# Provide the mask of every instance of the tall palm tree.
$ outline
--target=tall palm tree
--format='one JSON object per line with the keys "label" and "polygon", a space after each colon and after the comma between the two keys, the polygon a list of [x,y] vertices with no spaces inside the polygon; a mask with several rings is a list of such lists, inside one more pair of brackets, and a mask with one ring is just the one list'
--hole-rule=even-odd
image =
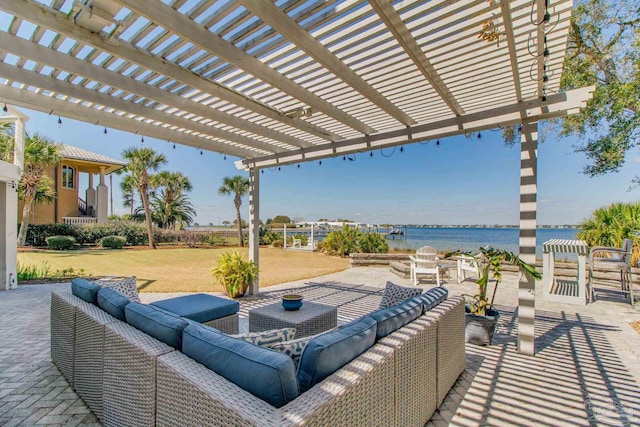
{"label": "tall palm tree", "polygon": [[[132,175],[126,175],[120,183],[120,187],[124,198],[123,203],[123,207],[130,207],[130,215],[132,218],[134,214],[135,202],[136,184],[133,179]],[[117,173],[125,169],[120,169]]]}
{"label": "tall palm tree", "polygon": [[150,148],[137,148],[133,148],[127,149],[122,152],[122,157],[127,162],[126,171],[131,177],[141,196],[147,228],[149,244],[150,248],[155,249],[155,242],[153,236],[152,222],[151,217],[149,203],[149,195],[148,193],[150,181],[150,176],[149,172],[155,172],[167,161],[164,155],[156,152]]}
{"label": "tall palm tree", "polygon": [[[24,166],[23,173],[18,188],[19,197],[24,201],[21,224],[18,234],[18,244],[24,247],[26,240],[26,232],[28,227],[29,217],[35,204],[44,201],[51,202],[55,197],[52,180],[46,176],[46,167],[55,166],[60,162],[59,145],[49,138],[38,134],[31,136],[27,135],[25,140],[24,155]],[[11,138],[3,138],[0,142],[3,146],[0,150],[4,153],[13,152],[13,142]],[[11,147],[4,147],[11,143]]]}
{"label": "tall palm tree", "polygon": [[178,225],[188,225],[192,223],[196,212],[188,197],[183,194],[173,197],[169,204],[167,200],[167,193],[165,189],[162,189],[151,197],[150,203],[152,218],[157,225],[166,228],[174,228]]}
{"label": "tall palm tree", "polygon": [[[161,194],[161,198],[165,203],[163,216],[167,221],[171,216],[171,211],[174,201],[185,193],[192,190],[192,185],[189,179],[185,175],[180,172],[176,172],[162,171],[153,177],[152,184],[155,188],[160,188]],[[165,222],[161,224],[163,228],[169,228],[169,222]]]}
{"label": "tall palm tree", "polygon": [[249,190],[249,179],[239,175],[223,178],[223,183],[218,192],[222,195],[234,195],[234,203],[236,210],[236,214],[238,230],[238,235],[240,246],[244,246],[244,243],[242,233],[242,221],[240,211],[243,196],[247,194]]}

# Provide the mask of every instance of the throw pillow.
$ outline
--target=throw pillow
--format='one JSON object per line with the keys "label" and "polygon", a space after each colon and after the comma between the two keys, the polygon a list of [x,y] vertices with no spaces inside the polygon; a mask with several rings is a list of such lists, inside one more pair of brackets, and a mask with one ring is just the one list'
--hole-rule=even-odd
{"label": "throw pillow", "polygon": [[267,346],[278,343],[291,340],[295,337],[296,329],[294,328],[282,328],[284,329],[269,330],[260,332],[232,335],[229,336],[247,341],[256,345]]}
{"label": "throw pillow", "polygon": [[131,301],[136,302],[141,302],[138,294],[136,276],[125,278],[119,279],[113,278],[109,278],[99,279],[93,282],[94,283],[104,287],[109,287],[114,289],[118,291],[128,297]]}
{"label": "throw pillow", "polygon": [[297,367],[299,360],[305,348],[309,342],[315,336],[308,336],[300,338],[283,342],[272,344],[264,347],[266,347],[289,356],[293,361],[297,369]]}
{"label": "throw pillow", "polygon": [[382,300],[379,307],[381,309],[391,307],[401,303],[405,300],[414,296],[422,294],[423,289],[414,287],[404,287],[394,284],[388,280],[386,287],[384,291]]}

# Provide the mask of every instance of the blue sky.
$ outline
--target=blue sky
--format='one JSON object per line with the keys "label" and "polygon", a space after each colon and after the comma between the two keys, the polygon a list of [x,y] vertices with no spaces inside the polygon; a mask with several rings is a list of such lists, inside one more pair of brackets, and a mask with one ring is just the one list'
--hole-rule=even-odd
{"label": "blue sky", "polygon": [[[281,215],[313,221],[322,218],[345,218],[366,223],[457,224],[517,224],[519,216],[519,148],[507,148],[501,140],[500,132],[486,131],[480,140],[462,136],[443,139],[438,148],[435,143],[406,145],[403,152],[383,149],[384,158],[378,149],[371,158],[368,153],[358,154],[354,162],[338,158],[301,164],[299,170],[295,165],[282,167],[280,171],[266,169],[261,176],[261,220]],[[627,193],[630,180],[640,171],[640,154],[633,151],[620,173],[594,178],[585,177],[580,172],[586,161],[582,154],[574,152],[572,146],[575,140],[551,136],[538,147],[538,224],[575,224],[599,207],[613,202],[639,200],[640,188]],[[223,177],[247,173],[236,170],[232,157],[225,159],[219,154],[179,145],[174,151],[168,142],[145,137],[144,145],[165,154],[168,160],[165,170],[182,171],[191,179],[194,188],[190,196],[197,213],[196,221],[202,225],[235,219],[233,199],[216,194]],[[29,133],[39,132],[59,142],[79,147],[119,159],[123,149],[141,145],[140,136],[111,129],[104,136],[103,127],[63,118],[62,126],[58,126],[57,117],[21,108],[30,118],[26,126]],[[123,208],[118,176],[114,176],[114,211],[118,214],[128,213],[128,208]],[[242,210],[243,219],[247,217],[248,201],[244,200]],[[86,179],[81,179],[81,192],[86,186]]]}

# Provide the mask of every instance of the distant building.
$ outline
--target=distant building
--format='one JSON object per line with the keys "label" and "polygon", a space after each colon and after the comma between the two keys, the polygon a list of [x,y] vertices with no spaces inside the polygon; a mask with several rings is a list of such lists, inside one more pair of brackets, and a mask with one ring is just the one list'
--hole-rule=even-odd
{"label": "distant building", "polygon": [[[48,169],[47,174],[53,179],[56,198],[51,204],[43,203],[35,205],[31,215],[30,224],[68,223],[77,224],[99,222],[106,222],[108,217],[109,189],[105,182],[105,177],[127,165],[121,161],[99,154],[73,146],[61,144],[60,154],[62,159],[59,165]],[[80,173],[88,173],[88,188],[80,189]],[[18,207],[18,218],[20,218],[24,203],[20,201]],[[97,174],[97,184],[94,189],[94,178]]]}

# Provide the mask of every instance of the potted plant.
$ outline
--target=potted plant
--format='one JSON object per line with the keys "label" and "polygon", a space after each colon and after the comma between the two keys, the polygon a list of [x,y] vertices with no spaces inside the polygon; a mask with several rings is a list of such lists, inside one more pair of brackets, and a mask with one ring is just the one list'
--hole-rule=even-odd
{"label": "potted plant", "polygon": [[232,298],[237,298],[243,296],[252,281],[257,277],[258,269],[254,262],[247,260],[236,251],[223,253],[219,256],[216,265],[212,268],[211,272],[216,279],[223,287],[228,296]]}
{"label": "potted plant", "polygon": [[[505,250],[488,247],[480,248],[479,271],[479,277],[476,281],[478,288],[477,293],[469,298],[469,303],[466,308],[466,317],[465,338],[466,342],[478,345],[490,345],[492,340],[500,315],[493,307],[496,291],[502,280],[501,269],[501,262],[505,262],[518,267],[521,273],[538,280],[543,276],[532,266],[524,261],[515,254]],[[446,254],[446,258],[463,255],[473,256],[469,253],[459,251]],[[490,299],[488,299],[488,285],[491,279],[496,282]]]}

